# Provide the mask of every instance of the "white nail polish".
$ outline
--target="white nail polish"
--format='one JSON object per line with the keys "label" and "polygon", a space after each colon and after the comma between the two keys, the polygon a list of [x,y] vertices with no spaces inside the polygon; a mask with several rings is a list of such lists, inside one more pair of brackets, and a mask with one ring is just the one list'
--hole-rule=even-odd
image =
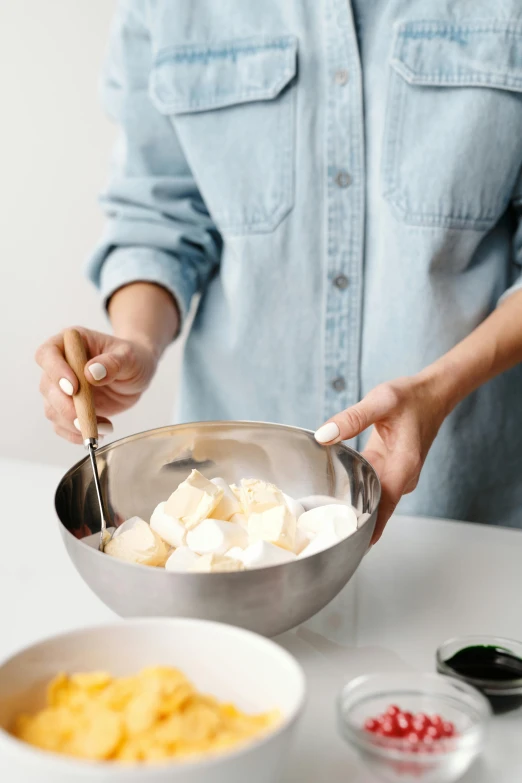
{"label": "white nail polish", "polygon": [[80,427],[79,420],[78,418],[75,418],[73,422],[74,427],[79,431],[81,431]]}
{"label": "white nail polish", "polygon": [[105,378],[107,374],[107,370],[103,364],[96,362],[88,367],[88,369],[94,380],[99,381]]}
{"label": "white nail polish", "polygon": [[320,427],[315,433],[315,437],[316,441],[322,444],[329,443],[340,436],[340,432],[338,425],[334,422],[328,422]]}
{"label": "white nail polish", "polygon": [[72,396],[74,391],[72,383],[67,379],[62,377],[59,381],[59,385],[63,392],[69,396]]}

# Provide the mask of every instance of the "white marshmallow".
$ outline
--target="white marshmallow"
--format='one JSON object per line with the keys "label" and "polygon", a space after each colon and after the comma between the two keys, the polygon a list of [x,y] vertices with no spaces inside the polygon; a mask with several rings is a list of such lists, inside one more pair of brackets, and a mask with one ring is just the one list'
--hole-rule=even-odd
{"label": "white marshmallow", "polygon": [[339,518],[334,518],[325,520],[321,530],[312,538],[310,542],[298,555],[299,559],[310,556],[333,546],[346,538],[358,528],[349,525],[346,520]]}
{"label": "white marshmallow", "polygon": [[115,528],[113,535],[113,538],[127,532],[135,527],[140,525],[140,523],[145,521],[138,516],[134,516],[122,522],[122,524]]}
{"label": "white marshmallow", "polygon": [[166,570],[174,572],[186,572],[192,570],[200,556],[198,555],[186,546],[181,546],[172,552],[165,565]]}
{"label": "white marshmallow", "polygon": [[313,534],[306,532],[297,526],[296,532],[294,549],[294,553],[297,555],[308,545],[313,537]]}
{"label": "white marshmallow", "polygon": [[150,526],[161,538],[171,546],[178,548],[182,546],[185,542],[186,530],[184,526],[180,521],[165,513],[165,502],[161,502],[155,509],[150,520]]}
{"label": "white marshmallow", "polygon": [[330,505],[346,505],[351,508],[350,500],[343,500],[327,495],[310,495],[301,498],[297,501],[302,505],[305,511],[308,511],[315,508]]}
{"label": "white marshmallow", "polygon": [[220,572],[241,571],[245,570],[244,564],[240,561],[232,558],[210,553],[197,558],[197,560],[191,570],[194,572]]}
{"label": "white marshmallow", "polygon": [[251,569],[277,565],[289,562],[296,560],[296,555],[293,553],[267,541],[260,540],[255,543],[248,546],[242,554],[241,559],[247,569]]}
{"label": "white marshmallow", "polygon": [[213,519],[206,519],[187,533],[186,542],[189,548],[201,555],[206,554],[213,554],[224,555],[226,551],[235,546],[243,548],[248,544],[248,537],[246,532],[241,526],[228,521]]}
{"label": "white marshmallow", "polygon": [[334,521],[340,525],[340,534],[341,538],[348,536],[357,529],[357,518],[354,509],[350,506],[335,504],[328,505],[317,507],[305,512],[298,520],[298,527],[305,532],[316,534],[320,533],[327,522],[331,520]]}
{"label": "white marshmallow", "polygon": [[305,510],[301,503],[285,493],[282,493],[287,506],[292,515],[297,519],[303,514]]}
{"label": "white marshmallow", "polygon": [[241,513],[242,509],[240,502],[230,487],[223,478],[219,477],[211,479],[211,483],[223,490],[223,495],[217,506],[216,506],[211,515],[212,518],[229,521],[233,515]]}

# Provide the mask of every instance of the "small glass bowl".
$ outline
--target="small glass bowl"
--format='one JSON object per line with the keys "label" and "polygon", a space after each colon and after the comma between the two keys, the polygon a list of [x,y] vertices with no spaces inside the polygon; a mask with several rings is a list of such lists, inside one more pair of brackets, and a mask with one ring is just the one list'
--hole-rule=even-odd
{"label": "small glass bowl", "polygon": [[[472,687],[461,681],[436,674],[389,673],[363,676],[349,682],[343,689],[338,700],[338,716],[340,733],[347,742],[361,757],[370,769],[384,780],[394,783],[420,780],[424,783],[451,783],[461,777],[483,749],[487,724],[491,713],[487,700]],[[455,736],[437,740],[433,746],[415,752],[405,748],[403,739],[383,737],[366,731],[363,726],[367,719],[384,713],[391,704],[396,704],[401,710],[431,715],[438,714],[445,720],[453,722],[456,730]]]}
{"label": "small glass bowl", "polygon": [[479,646],[491,646],[504,649],[522,660],[522,642],[495,636],[476,636],[471,636],[449,639],[438,648],[436,655],[437,672],[467,683],[479,690],[489,701],[494,713],[498,714],[517,709],[522,706],[522,678],[517,678],[501,680],[491,680],[460,675],[445,663],[458,652],[468,647]]}

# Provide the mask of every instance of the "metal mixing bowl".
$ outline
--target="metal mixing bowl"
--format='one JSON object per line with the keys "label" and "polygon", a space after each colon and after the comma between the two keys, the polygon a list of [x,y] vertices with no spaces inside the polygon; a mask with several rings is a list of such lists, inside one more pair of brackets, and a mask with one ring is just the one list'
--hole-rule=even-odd
{"label": "metal mixing bowl", "polygon": [[317,494],[328,495],[353,503],[361,512],[372,514],[353,535],[329,549],[307,558],[281,565],[248,571],[227,573],[174,573],[161,569],[125,563],[102,553],[82,542],[81,538],[101,530],[91,466],[87,457],[68,471],[58,486],[55,501],[61,531],[68,553],[82,578],[104,603],[121,616],[182,616],[226,622],[272,637],[307,620],[333,599],[351,578],[368,548],[374,528],[380,495],[380,484],[373,467],[356,452],[341,444],[325,448],[316,443],[312,433],[295,427],[251,422],[205,422],[172,426],[149,431],[117,441],[99,449],[97,455],[107,522],[117,525],[136,514],[147,520],[158,503],[167,498],[194,467],[207,477],[222,476],[228,483],[239,482],[242,477],[253,477],[273,482],[293,498]]}

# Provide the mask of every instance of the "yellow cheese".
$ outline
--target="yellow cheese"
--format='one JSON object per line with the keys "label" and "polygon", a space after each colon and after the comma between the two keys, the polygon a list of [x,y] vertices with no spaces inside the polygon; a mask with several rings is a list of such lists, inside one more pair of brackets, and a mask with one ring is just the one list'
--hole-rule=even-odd
{"label": "yellow cheese", "polygon": [[278,506],[285,506],[285,500],[282,492],[273,484],[257,479],[243,479],[241,482],[241,501],[244,513],[248,515],[255,513],[259,513]]}
{"label": "yellow cheese", "polygon": [[164,508],[164,513],[181,521],[188,530],[194,527],[201,521],[210,516],[223,497],[223,489],[215,485],[196,470],[192,470],[188,478],[179,485],[166,502]]}
{"label": "yellow cheese", "polygon": [[248,533],[250,543],[255,543],[260,540],[267,541],[293,552],[295,547],[296,527],[296,519],[290,512],[286,504],[273,507],[258,513],[251,514],[248,521]]}

